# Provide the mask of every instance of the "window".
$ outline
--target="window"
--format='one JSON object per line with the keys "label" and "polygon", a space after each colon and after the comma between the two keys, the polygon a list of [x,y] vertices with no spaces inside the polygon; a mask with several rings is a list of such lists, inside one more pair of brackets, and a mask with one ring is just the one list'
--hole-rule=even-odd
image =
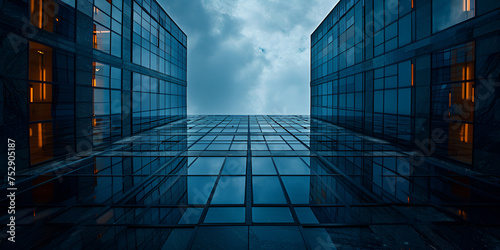
{"label": "window", "polygon": [[122,47],[122,40],[121,36],[122,30],[122,12],[121,10],[122,6],[121,1],[117,1],[95,0],[93,10],[94,29],[93,40],[93,47],[106,53],[119,57],[121,57]]}
{"label": "window", "polygon": [[432,19],[433,32],[437,32],[445,29],[475,16],[475,0],[432,0],[432,10],[433,14]]}
{"label": "window", "polygon": [[55,33],[73,39],[75,38],[75,0],[30,0],[30,18],[31,24],[46,31]]}
{"label": "window", "polygon": [[406,141],[410,141],[413,137],[412,122],[412,80],[413,76],[411,72],[413,67],[410,61],[406,61],[398,64],[395,64],[374,70],[374,132],[383,136],[395,138]]}
{"label": "window", "polygon": [[121,91],[122,87],[121,82],[121,69],[110,66],[102,63],[94,62],[93,65],[93,78],[92,82],[93,90],[93,116],[92,120],[93,128],[93,144],[96,146],[108,142],[115,141],[121,137],[121,125],[122,103]]}
{"label": "window", "polygon": [[[185,36],[176,25],[175,26],[167,15],[162,18],[158,18],[158,14],[154,15],[154,11],[148,12],[152,6],[149,6],[144,3],[134,2],[133,7],[133,20],[132,25],[133,29],[132,42],[132,62],[142,66],[174,77],[186,81],[186,40]],[[157,6],[155,3],[153,6]]]}
{"label": "window", "polygon": [[133,75],[132,112],[133,126],[132,124],[133,133],[137,133],[178,119],[186,114],[186,87],[156,78],[134,72]]}
{"label": "window", "polygon": [[74,55],[56,50],[38,43],[30,42],[29,47],[29,126],[30,150],[30,160],[31,164],[39,163],[67,153],[67,147],[73,148],[74,144],[74,122],[73,118],[74,112]]}
{"label": "window", "polygon": [[474,78],[475,71],[474,66],[475,61],[474,57],[474,42],[469,43],[434,53],[433,55],[432,88],[432,129],[442,129],[448,137],[448,143],[438,144],[440,148],[439,153],[454,159],[467,163],[472,163],[472,151],[474,116],[475,93]]}

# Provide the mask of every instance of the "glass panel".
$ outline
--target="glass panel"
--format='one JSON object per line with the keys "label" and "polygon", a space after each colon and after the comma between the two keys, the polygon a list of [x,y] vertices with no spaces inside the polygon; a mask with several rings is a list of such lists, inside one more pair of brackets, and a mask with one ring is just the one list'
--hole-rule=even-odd
{"label": "glass panel", "polygon": [[310,187],[312,184],[309,176],[283,176],[282,179],[284,185],[288,195],[290,199],[293,204],[308,204],[310,197]]}
{"label": "glass panel", "polygon": [[312,172],[310,172],[310,168],[299,158],[291,157],[274,157],[274,160],[276,164],[278,170],[281,175],[293,175],[297,174],[304,175],[308,175]]}
{"label": "glass panel", "polygon": [[29,125],[30,143],[30,156],[31,164],[33,164],[52,159],[54,153],[53,150],[53,133],[52,135],[53,127],[53,123],[37,123]]}
{"label": "glass panel", "polygon": [[294,223],[293,218],[288,207],[253,207],[252,210],[252,221],[255,223]]}
{"label": "glass panel", "polygon": [[103,52],[110,53],[110,42],[111,44],[110,37],[110,30],[96,23],[94,23],[94,39],[93,37],[94,48],[103,51]]}
{"label": "glass panel", "polygon": [[213,143],[206,149],[209,150],[229,150],[230,144],[231,143]]}
{"label": "glass panel", "polygon": [[432,12],[433,32],[437,32],[452,26],[475,16],[475,0],[432,0]]}
{"label": "glass panel", "polygon": [[278,178],[277,176],[268,176],[264,177],[253,177],[253,202],[256,204],[285,204],[286,200]]}
{"label": "glass panel", "polygon": [[37,43],[31,42],[29,44],[30,48],[29,53],[29,80],[52,82],[53,66],[53,52],[52,48]]}
{"label": "glass panel", "polygon": [[194,177],[190,176],[192,177],[187,177],[188,193],[188,204],[204,204],[206,203],[214,185],[217,177]]}
{"label": "glass panel", "polygon": [[243,204],[245,200],[245,177],[233,177],[223,176],[219,179],[211,204]]}
{"label": "glass panel", "polygon": [[[187,208],[184,212],[178,223],[179,224],[197,224],[201,215],[203,208]],[[183,209],[181,208],[180,208],[181,210]]]}
{"label": "glass panel", "polygon": [[215,175],[219,174],[222,165],[224,161],[224,157],[199,157],[188,169],[188,174],[191,175]]}
{"label": "glass panel", "polygon": [[226,160],[222,173],[224,175],[244,175],[246,172],[246,162],[247,158],[245,157],[228,157]]}
{"label": "glass panel", "polygon": [[222,207],[211,207],[210,209],[209,207],[207,214],[205,218],[204,223],[244,223],[245,221],[245,208],[243,207],[232,207],[228,208]]}
{"label": "glass panel", "polygon": [[310,207],[295,207],[295,211],[300,222],[300,223],[307,224],[317,224],[319,223],[315,215],[311,209]]}
{"label": "glass panel", "polygon": [[252,160],[252,174],[255,175],[266,175],[270,174],[272,175],[276,174],[275,168],[271,158],[269,157],[253,157]]}

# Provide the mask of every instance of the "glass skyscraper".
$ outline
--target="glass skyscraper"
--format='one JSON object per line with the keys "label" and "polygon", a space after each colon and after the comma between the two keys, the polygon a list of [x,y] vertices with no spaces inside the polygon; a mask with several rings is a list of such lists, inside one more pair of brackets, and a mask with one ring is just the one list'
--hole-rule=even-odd
{"label": "glass skyscraper", "polygon": [[500,54],[498,28],[494,24],[499,21],[498,13],[500,5],[497,1],[481,0],[341,0],[311,36],[311,111],[312,117],[374,136],[416,148],[426,156],[431,155],[455,162],[465,168],[487,174],[499,175],[499,136],[489,136],[500,131],[498,120],[494,114],[499,113],[497,102],[499,73],[498,60]]}
{"label": "glass skyscraper", "polygon": [[16,139],[18,171],[72,155],[90,152],[93,148],[104,147],[117,140],[186,117],[186,73],[187,37],[156,1],[68,0],[31,0],[27,1],[2,1],[0,39],[2,43],[2,98],[1,110],[2,140]]}

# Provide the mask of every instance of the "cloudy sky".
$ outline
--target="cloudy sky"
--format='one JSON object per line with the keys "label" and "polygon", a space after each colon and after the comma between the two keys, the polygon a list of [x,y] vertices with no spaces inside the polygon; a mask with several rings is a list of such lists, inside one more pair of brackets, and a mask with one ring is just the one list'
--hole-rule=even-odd
{"label": "cloudy sky", "polygon": [[334,6],[337,0],[160,0],[158,1],[188,36],[188,115],[200,114],[309,114],[309,89],[310,35]]}

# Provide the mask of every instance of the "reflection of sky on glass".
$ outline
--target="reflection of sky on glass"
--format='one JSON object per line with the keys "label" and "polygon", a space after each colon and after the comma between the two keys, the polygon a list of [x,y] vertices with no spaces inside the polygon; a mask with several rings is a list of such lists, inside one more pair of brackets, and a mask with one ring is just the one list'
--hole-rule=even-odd
{"label": "reflection of sky on glass", "polygon": [[244,223],[245,221],[245,207],[211,207],[208,211],[204,221],[204,223]]}
{"label": "reflection of sky on glass", "polygon": [[259,175],[276,174],[276,169],[275,171],[274,165],[272,161],[272,158],[268,157],[256,157],[252,158],[252,174],[255,175]]}
{"label": "reflection of sky on glass", "polygon": [[217,177],[207,177],[191,176],[187,177],[188,189],[188,204],[204,204],[206,203],[214,185]]}
{"label": "reflection of sky on glass", "polygon": [[293,204],[309,204],[310,188],[311,183],[309,176],[283,176],[282,179],[283,183],[290,199]]}
{"label": "reflection of sky on glass", "polygon": [[211,204],[243,204],[245,199],[245,177],[241,176],[242,177],[233,177],[223,176],[219,179],[216,190],[212,199]]}
{"label": "reflection of sky on glass", "polygon": [[433,0],[433,32],[436,32],[445,29],[465,20],[474,16],[474,0],[470,0],[470,11],[464,11],[464,0]]}
{"label": "reflection of sky on glass", "polygon": [[246,157],[229,157],[224,164],[224,167],[222,173],[224,175],[244,175],[246,172]]}
{"label": "reflection of sky on glass", "polygon": [[253,199],[254,203],[259,204],[286,204],[285,196],[284,196],[279,180],[277,176],[262,176],[258,177],[253,176]]}
{"label": "reflection of sky on glass", "polygon": [[276,164],[276,166],[278,170],[281,175],[295,175],[293,174],[302,175],[309,175],[310,173],[310,169],[300,158],[296,157],[274,157],[274,160]]}
{"label": "reflection of sky on glass", "polygon": [[291,223],[294,221],[293,220],[292,216],[288,207],[253,207],[252,210],[252,221],[258,223]]}
{"label": "reflection of sky on glass", "polygon": [[191,175],[217,175],[219,172],[221,168],[224,161],[224,157],[199,157],[188,169],[188,174]]}

